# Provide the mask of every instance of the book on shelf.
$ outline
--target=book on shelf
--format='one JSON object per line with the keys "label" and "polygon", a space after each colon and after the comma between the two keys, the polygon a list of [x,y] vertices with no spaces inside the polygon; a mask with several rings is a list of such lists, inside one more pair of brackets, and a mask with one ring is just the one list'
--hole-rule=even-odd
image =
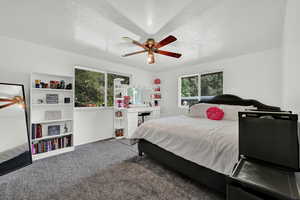
{"label": "book on shelf", "polygon": [[32,139],[42,138],[43,137],[42,130],[42,125],[40,124],[32,124]]}
{"label": "book on shelf", "polygon": [[33,155],[41,153],[43,153],[63,148],[72,146],[72,136],[70,135],[59,138],[49,139],[48,139],[36,142],[35,141],[32,145],[32,153]]}

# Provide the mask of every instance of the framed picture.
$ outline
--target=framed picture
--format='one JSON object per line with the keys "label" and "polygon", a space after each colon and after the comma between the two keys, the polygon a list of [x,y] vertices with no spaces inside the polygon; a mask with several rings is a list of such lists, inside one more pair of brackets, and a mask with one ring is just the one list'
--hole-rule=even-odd
{"label": "framed picture", "polygon": [[49,125],[48,128],[48,135],[51,136],[56,135],[60,135],[60,125]]}
{"label": "framed picture", "polygon": [[46,94],[46,103],[49,104],[58,104],[59,102],[59,98],[58,94]]}
{"label": "framed picture", "polygon": [[62,112],[58,110],[59,111],[45,111],[45,120],[58,120],[62,119]]}
{"label": "framed picture", "polygon": [[26,166],[32,164],[31,150],[30,146],[28,123],[25,97],[24,86],[19,84],[14,84],[0,83],[0,125],[1,129],[0,136],[0,176],[15,170]]}

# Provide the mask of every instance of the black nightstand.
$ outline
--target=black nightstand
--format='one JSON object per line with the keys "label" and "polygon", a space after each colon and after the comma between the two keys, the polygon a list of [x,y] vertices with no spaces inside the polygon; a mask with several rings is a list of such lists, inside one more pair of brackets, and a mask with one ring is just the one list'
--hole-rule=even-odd
{"label": "black nightstand", "polygon": [[295,173],[291,171],[287,171],[279,167],[262,162],[249,160],[242,158],[241,159],[235,168],[233,174],[228,178],[227,189],[227,200],[298,200],[300,199],[295,176]]}

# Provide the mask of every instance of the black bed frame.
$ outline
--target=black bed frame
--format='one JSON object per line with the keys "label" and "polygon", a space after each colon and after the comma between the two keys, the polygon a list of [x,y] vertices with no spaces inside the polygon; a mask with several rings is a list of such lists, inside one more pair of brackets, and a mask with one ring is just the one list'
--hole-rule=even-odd
{"label": "black bed frame", "polygon": [[[224,194],[226,194],[226,175],[217,172],[205,167],[199,165],[193,162],[189,161],[170,152],[146,140],[142,139],[137,143],[140,157],[144,154],[157,161],[165,166],[182,174],[190,178],[198,183],[205,185],[211,188]],[[200,103],[222,104],[231,105],[254,106],[259,110],[264,111],[272,111],[276,112],[281,111],[279,107],[270,106],[263,104],[256,100],[248,99],[243,99],[237,96],[229,94],[224,94],[208,99],[201,99]]]}

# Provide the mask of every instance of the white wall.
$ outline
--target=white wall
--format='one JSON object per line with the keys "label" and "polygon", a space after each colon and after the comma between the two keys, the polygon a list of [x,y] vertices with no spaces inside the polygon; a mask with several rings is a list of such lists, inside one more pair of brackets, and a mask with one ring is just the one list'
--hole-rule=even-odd
{"label": "white wall", "polygon": [[[149,86],[151,83],[152,73],[134,68],[89,57],[48,47],[42,46],[27,42],[4,37],[0,37],[0,82],[19,83],[25,84],[27,93],[29,92],[28,88],[31,72],[39,72],[66,75],[73,75],[73,68],[75,65],[79,65],[124,73],[128,73],[133,75],[133,85]],[[75,145],[91,142],[111,137],[113,132],[113,113],[111,109],[103,109],[101,110],[85,110],[75,111],[75,138],[74,136]]]}
{"label": "white wall", "polygon": [[287,5],[286,14],[284,35],[283,46],[284,46],[283,50],[283,104],[285,109],[295,111],[293,112],[300,113],[300,89],[299,85],[300,75],[300,27],[299,23],[300,19],[300,0],[288,0]]}
{"label": "white wall", "polygon": [[162,115],[172,115],[186,112],[186,109],[178,109],[178,98],[177,94],[178,88],[178,78],[180,75],[197,73],[202,72],[208,72],[218,70],[223,70],[224,74],[224,93],[237,95],[244,98],[250,98],[259,100],[263,103],[278,106],[282,106],[282,54],[281,49],[272,49],[261,52],[250,54],[228,59],[212,62],[190,67],[183,67],[179,69],[157,73],[156,76],[161,78],[162,82]]}

